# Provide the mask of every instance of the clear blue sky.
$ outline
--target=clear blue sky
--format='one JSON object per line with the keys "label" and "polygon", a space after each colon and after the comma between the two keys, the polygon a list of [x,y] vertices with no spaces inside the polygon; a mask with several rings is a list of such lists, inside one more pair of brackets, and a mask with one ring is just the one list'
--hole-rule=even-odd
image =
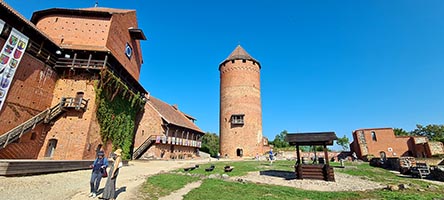
{"label": "clear blue sky", "polygon": [[[141,75],[141,83],[153,95],[171,104],[178,104],[180,109],[198,119],[197,124],[202,130],[218,133],[219,115],[219,75],[218,66],[239,43],[255,58],[262,63],[261,75],[263,120],[263,134],[271,140],[284,129],[293,132],[334,131],[340,137],[347,135],[350,139],[352,130],[361,128],[384,127],[398,127],[409,131],[414,129],[416,124],[444,124],[444,1],[436,0],[423,1],[397,0],[362,1],[350,0],[339,1],[259,0],[190,1],[152,0],[100,0],[98,6],[131,9],[136,9],[140,27],[149,39],[142,42],[144,63]],[[70,8],[93,7],[95,0],[37,0],[7,0],[5,1],[29,19],[34,11],[55,7]]]}

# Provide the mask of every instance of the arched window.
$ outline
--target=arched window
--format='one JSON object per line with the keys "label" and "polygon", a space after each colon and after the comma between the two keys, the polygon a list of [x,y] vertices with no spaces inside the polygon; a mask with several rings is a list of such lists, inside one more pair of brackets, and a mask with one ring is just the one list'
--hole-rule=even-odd
{"label": "arched window", "polygon": [[376,134],[373,130],[371,133],[371,137],[373,141],[377,141]]}

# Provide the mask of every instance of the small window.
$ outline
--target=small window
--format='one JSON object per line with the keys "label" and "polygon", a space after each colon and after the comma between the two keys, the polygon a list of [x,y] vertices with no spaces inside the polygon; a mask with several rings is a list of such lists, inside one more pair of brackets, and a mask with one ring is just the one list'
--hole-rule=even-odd
{"label": "small window", "polygon": [[36,132],[32,132],[31,134],[31,138],[29,139],[34,140],[36,139]]}
{"label": "small window", "polygon": [[371,136],[373,141],[377,141],[376,134],[373,130],[371,133]]}
{"label": "small window", "polygon": [[243,114],[241,115],[232,115],[231,120],[231,124],[239,125],[243,125],[244,123],[244,116]]}

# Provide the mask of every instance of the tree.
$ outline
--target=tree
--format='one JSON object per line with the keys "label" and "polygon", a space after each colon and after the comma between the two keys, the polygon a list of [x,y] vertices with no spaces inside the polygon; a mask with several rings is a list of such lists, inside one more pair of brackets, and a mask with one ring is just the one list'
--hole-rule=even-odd
{"label": "tree", "polygon": [[345,134],[342,138],[338,138],[336,142],[336,143],[342,147],[344,151],[348,150],[349,148],[349,139]]}
{"label": "tree", "polygon": [[411,135],[418,136],[424,136],[428,138],[429,140],[433,141],[437,141],[444,142],[444,125],[428,124],[430,125],[424,126],[423,126],[419,124],[416,125],[417,128],[411,132]]}
{"label": "tree", "polygon": [[394,132],[395,136],[407,136],[411,135],[411,133],[406,131],[401,128],[394,128]]}
{"label": "tree", "polygon": [[274,147],[279,148],[286,147],[290,147],[289,143],[285,141],[285,139],[288,133],[286,130],[283,130],[280,134],[276,135],[274,140],[270,143],[274,145]]}
{"label": "tree", "polygon": [[208,153],[213,157],[216,157],[219,151],[219,136],[214,133],[211,133],[207,132],[202,138],[202,147],[199,149],[202,151]]}

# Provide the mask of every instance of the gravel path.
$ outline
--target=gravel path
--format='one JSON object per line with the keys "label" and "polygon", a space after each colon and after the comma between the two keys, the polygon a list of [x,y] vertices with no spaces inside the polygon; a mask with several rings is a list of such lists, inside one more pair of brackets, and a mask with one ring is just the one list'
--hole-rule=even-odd
{"label": "gravel path", "polygon": [[[16,200],[31,199],[59,200],[68,199],[80,200],[89,199],[93,199],[86,196],[89,194],[89,183],[91,172],[90,170],[81,170],[79,171],[40,175],[21,177],[0,177],[0,199]],[[131,161],[128,166],[122,168],[117,179],[116,189],[118,190],[118,199],[124,199],[126,200],[137,199],[138,190],[142,183],[146,180],[148,176],[164,171],[168,171],[193,164],[196,164],[208,162],[208,160],[192,160],[190,161]],[[106,181],[104,178],[101,182],[101,190],[104,186]]]}
{"label": "gravel path", "polygon": [[266,175],[261,175],[260,172],[250,172],[245,176],[232,178],[233,181],[239,181],[240,178],[243,181],[258,183],[286,186],[298,188],[306,190],[327,191],[359,191],[372,190],[386,187],[378,183],[367,180],[362,179],[358,177],[345,174],[339,172],[335,172],[335,182],[330,182],[319,180],[312,180],[306,179],[302,180],[294,179],[294,173],[288,173],[288,174],[280,172],[274,174],[270,173]]}
{"label": "gravel path", "polygon": [[202,183],[202,181],[195,181],[197,182],[193,182],[186,185],[182,188],[174,192],[167,196],[158,199],[161,200],[182,200],[184,195],[185,195],[192,190],[199,187]]}

